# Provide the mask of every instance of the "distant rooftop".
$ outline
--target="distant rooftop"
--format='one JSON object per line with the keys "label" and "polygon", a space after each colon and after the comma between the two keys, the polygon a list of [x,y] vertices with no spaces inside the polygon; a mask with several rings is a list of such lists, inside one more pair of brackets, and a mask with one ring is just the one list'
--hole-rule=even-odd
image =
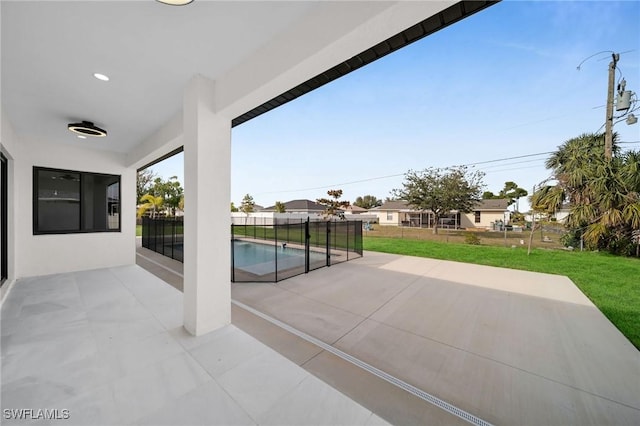
{"label": "distant rooftop", "polygon": [[[496,211],[506,211],[510,200],[506,199],[489,199],[487,200],[480,200],[475,207],[476,210],[487,211],[495,210]],[[409,205],[408,201],[400,200],[393,200],[389,201],[386,201],[383,205],[371,210],[392,211],[408,211],[417,210]]]}
{"label": "distant rooftop", "polygon": [[[313,212],[324,212],[326,209],[326,207],[315,202],[307,199],[299,199],[297,200],[293,200],[283,203],[287,212],[291,211],[294,212],[298,211]],[[275,205],[266,208],[261,211],[276,211]]]}

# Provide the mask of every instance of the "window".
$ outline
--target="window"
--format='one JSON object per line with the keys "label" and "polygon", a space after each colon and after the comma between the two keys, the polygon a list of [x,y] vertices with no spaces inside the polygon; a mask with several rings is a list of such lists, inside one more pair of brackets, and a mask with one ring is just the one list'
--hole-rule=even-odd
{"label": "window", "polygon": [[393,219],[393,213],[391,212],[387,212],[387,221],[392,221]]}
{"label": "window", "polygon": [[476,211],[474,212],[475,218],[475,223],[481,223],[481,213],[480,211]]}
{"label": "window", "polygon": [[34,196],[33,219],[33,234],[53,234],[95,232],[120,232],[120,176],[34,167],[33,172],[33,192]]}

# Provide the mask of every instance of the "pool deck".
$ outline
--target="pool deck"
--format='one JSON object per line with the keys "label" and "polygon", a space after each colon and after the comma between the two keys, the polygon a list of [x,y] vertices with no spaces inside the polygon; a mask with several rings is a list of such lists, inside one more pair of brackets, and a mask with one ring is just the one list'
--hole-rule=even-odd
{"label": "pool deck", "polygon": [[[276,284],[256,283],[233,284],[232,298],[294,327],[486,421],[494,424],[545,425],[577,425],[640,424],[640,353],[566,277],[420,258],[366,252],[363,258],[298,276]],[[458,420],[450,415],[436,417],[416,398],[404,392],[393,391],[379,380],[325,351],[306,346],[287,333],[239,308],[233,307],[233,322],[392,424],[449,424]]]}

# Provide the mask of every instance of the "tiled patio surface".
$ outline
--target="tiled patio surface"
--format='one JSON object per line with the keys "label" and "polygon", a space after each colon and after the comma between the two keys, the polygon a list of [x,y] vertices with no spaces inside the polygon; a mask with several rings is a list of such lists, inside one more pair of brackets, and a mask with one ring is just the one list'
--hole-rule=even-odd
{"label": "tiled patio surface", "polygon": [[[1,396],[2,424],[128,425],[279,424],[326,424],[363,425],[386,424],[382,419],[249,335],[232,325],[198,338],[187,335],[182,326],[182,293],[138,266],[120,267],[18,280],[2,307],[1,327],[2,379]],[[69,420],[23,420],[7,419],[6,409],[28,409],[69,410]]]}

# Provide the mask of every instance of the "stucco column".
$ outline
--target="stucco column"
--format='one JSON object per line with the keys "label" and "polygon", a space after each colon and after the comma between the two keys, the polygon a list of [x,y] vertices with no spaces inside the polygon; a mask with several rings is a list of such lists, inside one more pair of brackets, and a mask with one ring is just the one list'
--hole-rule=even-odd
{"label": "stucco column", "polygon": [[214,100],[215,82],[199,75],[192,78],[185,91],[183,112],[185,212],[184,223],[184,326],[192,335],[202,335],[230,323],[231,302],[230,293],[230,196],[231,120],[216,114]]}

